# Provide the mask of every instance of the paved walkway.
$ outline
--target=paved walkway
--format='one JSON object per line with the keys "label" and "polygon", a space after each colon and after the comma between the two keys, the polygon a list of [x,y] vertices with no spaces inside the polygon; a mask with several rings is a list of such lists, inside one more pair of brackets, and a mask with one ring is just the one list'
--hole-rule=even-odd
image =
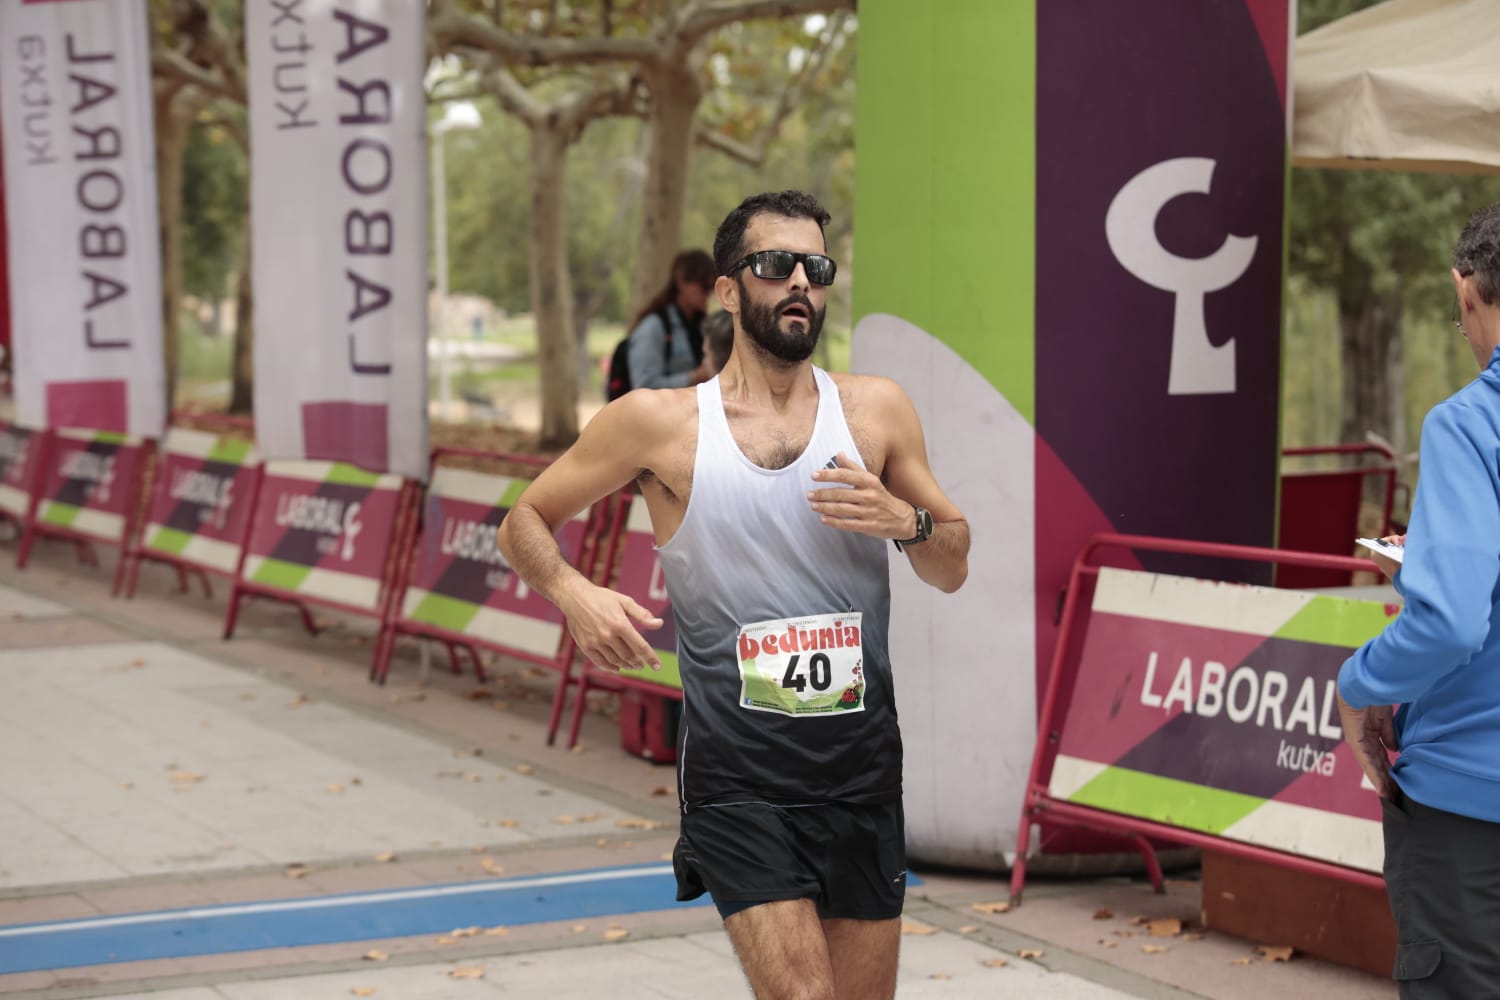
{"label": "paved walkway", "polygon": [[[713,908],[672,903],[668,864],[675,823],[674,773],[621,753],[607,696],[591,706],[578,752],[544,745],[543,732],[554,675],[510,660],[493,663],[490,683],[437,671],[423,682],[414,649],[400,649],[388,688],[367,683],[372,624],[325,614],[319,637],[302,635],[294,611],[268,602],[250,605],[235,641],[220,641],[224,584],[213,599],[173,593],[171,575],[148,566],[135,601],[110,599],[108,571],[78,566],[68,546],[44,543],[27,572],[14,570],[12,545],[0,546],[0,994],[22,997],[149,997],[179,1000],[372,997],[435,1000],[499,996],[643,1000],[749,997]],[[1191,929],[1201,907],[1196,881],[1173,881],[1164,897],[1132,879],[1033,881],[1024,907],[1007,913],[983,912],[1008,892],[998,876],[924,872],[909,893],[899,996],[913,999],[1006,996],[1056,998],[1317,996],[1331,1000],[1395,997],[1387,981],[1301,958],[1282,964],[1262,960],[1251,943],[1212,933],[1151,939],[1139,921],[1175,916]]]}

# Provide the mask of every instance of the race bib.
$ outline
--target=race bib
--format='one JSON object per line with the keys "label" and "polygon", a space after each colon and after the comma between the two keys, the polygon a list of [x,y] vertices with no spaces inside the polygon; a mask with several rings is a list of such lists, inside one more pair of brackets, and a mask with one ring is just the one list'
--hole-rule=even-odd
{"label": "race bib", "polygon": [[853,612],[767,621],[743,626],[737,641],[737,657],[742,683],[740,706],[747,710],[774,712],[790,716],[822,716],[864,710],[865,680],[863,665],[861,613]]}

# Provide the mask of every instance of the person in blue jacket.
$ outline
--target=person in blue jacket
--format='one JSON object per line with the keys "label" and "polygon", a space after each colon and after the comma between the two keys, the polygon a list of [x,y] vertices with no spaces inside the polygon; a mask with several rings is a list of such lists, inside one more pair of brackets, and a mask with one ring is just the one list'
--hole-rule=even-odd
{"label": "person in blue jacket", "polygon": [[673,260],[666,286],[641,308],[633,321],[628,344],[628,360],[631,388],[681,388],[705,381],[714,374],[705,360],[700,326],[718,275],[712,258],[704,249],[681,251]]}
{"label": "person in blue jacket", "polygon": [[[1395,974],[1402,997],[1500,997],[1500,210],[1500,203],[1476,213],[1461,233],[1451,272],[1457,295],[1459,328],[1482,370],[1477,379],[1429,411],[1421,435],[1421,476],[1400,564],[1375,556],[1405,600],[1399,617],[1346,661],[1339,675],[1340,708],[1346,739],[1383,801],[1386,886],[1399,933]],[[1400,752],[1390,764],[1387,750]]]}

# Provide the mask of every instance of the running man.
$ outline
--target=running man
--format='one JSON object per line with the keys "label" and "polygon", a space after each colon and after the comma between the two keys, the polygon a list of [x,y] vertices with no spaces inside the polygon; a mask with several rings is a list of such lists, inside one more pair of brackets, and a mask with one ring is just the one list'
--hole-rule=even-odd
{"label": "running man", "polygon": [[499,545],[515,571],[562,610],[581,651],[600,667],[627,671],[660,664],[641,632],[664,624],[627,596],[592,584],[563,560],[552,532],[596,500],[634,481],[647,503],[676,622],[685,703],[678,736],[681,833],[674,859],[681,900],[711,893],[757,999],[877,1000],[894,996],[905,876],[900,739],[888,651],[888,555],[894,545],[924,582],[951,593],[967,578],[968,526],[933,478],[918,417],[904,390],[886,378],[828,373],[811,364],[836,270],[823,238],[829,216],[810,195],[789,191],[750,197],[726,217],[715,238],[716,295],[734,319],[734,348],[722,373],[697,387],[633,392],[606,407],[589,423],[575,445],[537,478],[501,524]]}

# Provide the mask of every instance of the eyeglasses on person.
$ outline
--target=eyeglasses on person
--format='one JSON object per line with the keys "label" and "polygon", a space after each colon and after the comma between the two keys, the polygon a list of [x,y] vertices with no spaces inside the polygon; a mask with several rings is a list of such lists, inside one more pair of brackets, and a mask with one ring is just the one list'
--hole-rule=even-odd
{"label": "eyeglasses on person", "polygon": [[835,279],[837,264],[830,258],[821,254],[812,254],[781,250],[764,250],[750,253],[734,264],[728,273],[732,274],[748,266],[756,277],[769,280],[782,280],[791,276],[797,264],[802,263],[808,279],[811,283],[822,286],[830,286]]}

